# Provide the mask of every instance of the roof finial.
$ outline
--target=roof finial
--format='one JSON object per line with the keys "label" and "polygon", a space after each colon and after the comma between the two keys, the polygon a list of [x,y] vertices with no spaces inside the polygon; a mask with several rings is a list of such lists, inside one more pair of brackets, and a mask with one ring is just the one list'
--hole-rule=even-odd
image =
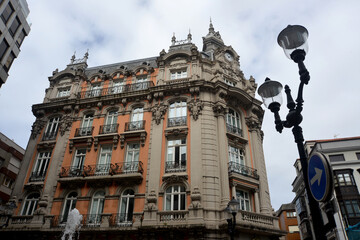
{"label": "roof finial", "polygon": [[191,31],[189,27],[189,33],[187,37],[188,42],[190,43],[192,39]]}
{"label": "roof finial", "polygon": [[209,32],[213,32],[212,33],[214,32],[214,27],[213,26],[211,16],[210,18],[210,23],[209,28]]}
{"label": "roof finial", "polygon": [[175,46],[176,39],[175,34],[173,31],[173,36],[171,40],[173,46],[174,44]]}
{"label": "roof finial", "polygon": [[86,61],[88,59],[89,53],[88,54],[89,50],[88,48],[87,51],[84,55],[84,60]]}
{"label": "roof finial", "polygon": [[76,51],[74,51],[74,53],[72,57],[71,58],[71,64],[73,64],[75,60],[76,55],[75,57]]}

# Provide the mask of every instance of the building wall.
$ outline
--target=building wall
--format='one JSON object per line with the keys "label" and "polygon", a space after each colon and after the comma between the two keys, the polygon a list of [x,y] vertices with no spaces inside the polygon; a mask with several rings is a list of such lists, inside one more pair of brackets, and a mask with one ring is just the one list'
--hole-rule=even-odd
{"label": "building wall", "polygon": [[[26,20],[29,13],[26,1],[24,0],[18,1],[20,0],[5,0],[1,2],[0,9],[0,14],[1,18],[0,25],[0,33],[1,31],[0,39],[1,49],[0,53],[2,54],[0,57],[0,86],[7,81],[8,74],[9,70],[15,58],[17,58],[20,52],[20,47],[24,39],[30,32],[30,27]],[[10,9],[11,16],[7,17],[6,13]],[[13,27],[17,21],[19,26],[17,28]]]}
{"label": "building wall", "polygon": [[[261,128],[263,113],[260,100],[255,99],[256,84],[254,78],[246,79],[240,71],[237,52],[224,44],[219,34],[214,32],[211,24],[208,35],[204,39],[204,49],[212,54],[200,53],[190,39],[178,42],[174,38],[168,52],[163,51],[156,57],[88,68],[87,63],[88,53],[81,59],[72,58],[71,63],[62,71],[54,71],[43,103],[34,105],[33,112],[36,117],[25,155],[25,161],[20,171],[20,177],[16,182],[12,200],[17,206],[9,226],[9,232],[26,224],[34,228],[39,227],[45,232],[61,231],[61,222],[69,193],[73,192],[77,194],[75,206],[84,217],[82,234],[105,232],[109,237],[115,231],[134,238],[166,238],[170,235],[190,239],[198,238],[221,239],[227,236],[227,224],[225,210],[231,198],[239,198],[241,210],[237,213],[236,237],[243,239],[277,237],[283,235],[272,212],[262,145],[263,134]],[[125,189],[132,189],[134,193],[133,215],[126,221],[119,220],[122,197]],[[90,214],[98,190],[104,191],[104,207],[96,223]],[[111,162],[103,172],[99,171],[100,147],[105,145],[112,145]],[[139,143],[139,164],[135,166],[126,164],[128,148],[134,142]],[[51,152],[47,168],[39,178],[33,178],[40,157],[45,152]],[[116,109],[118,127],[109,132],[102,132],[108,113]],[[143,107],[143,126],[131,130],[133,111],[138,107]],[[82,148],[87,149],[82,167],[73,168],[77,150]],[[23,214],[28,208],[29,196],[35,196],[37,207],[29,214]],[[87,132],[83,127],[84,117],[93,113],[92,125]],[[172,140],[181,140],[173,148],[172,155],[180,158],[169,163],[171,152],[169,145]],[[121,87],[114,87],[120,79],[125,84]],[[180,161],[186,149],[186,164]],[[233,58],[226,61],[225,53],[231,54]],[[57,122],[54,132],[49,132],[54,123]],[[180,101],[183,106],[172,110]],[[211,46],[216,43],[216,52]],[[230,116],[234,117],[229,127]],[[235,85],[230,85],[225,79]]]}

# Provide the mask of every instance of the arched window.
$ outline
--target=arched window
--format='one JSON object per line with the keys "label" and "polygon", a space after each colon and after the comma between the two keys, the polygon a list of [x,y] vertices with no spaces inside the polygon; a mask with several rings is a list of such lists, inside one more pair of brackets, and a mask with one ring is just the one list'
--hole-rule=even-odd
{"label": "arched window", "polygon": [[238,135],[243,136],[242,131],[241,121],[240,114],[234,110],[230,108],[228,113],[227,114],[226,118],[227,130],[228,132],[233,133]]}
{"label": "arched window", "polygon": [[90,212],[87,223],[89,224],[100,225],[101,221],[101,215],[103,211],[105,199],[105,192],[103,191],[98,191],[93,195]]}
{"label": "arched window", "polygon": [[126,80],[124,79],[120,79],[122,80],[115,81],[113,82],[112,89],[112,93],[116,94],[117,93],[122,93],[124,90],[126,84]]}
{"label": "arched window", "polygon": [[173,103],[172,103],[169,108],[168,125],[168,127],[178,126],[182,126],[186,125],[187,107],[187,105],[185,101],[177,101]]}
{"label": "arched window", "polygon": [[134,191],[131,189],[127,189],[122,193],[121,197],[119,221],[119,223],[131,223],[132,221],[133,216],[134,200]]}
{"label": "arched window", "polygon": [[75,208],[78,194],[76,192],[72,192],[68,194],[65,200],[65,201],[62,214],[61,222],[66,222],[69,214],[71,210]]}
{"label": "arched window", "polygon": [[37,207],[38,202],[40,197],[40,194],[38,193],[33,193],[29,195],[28,195],[25,200],[23,206],[23,208],[21,212],[21,215],[33,215],[34,211]]}
{"label": "arched window", "polygon": [[186,204],[186,191],[184,186],[178,185],[174,185],[169,187],[168,187],[165,192],[165,209],[166,211],[170,211],[185,210]]}

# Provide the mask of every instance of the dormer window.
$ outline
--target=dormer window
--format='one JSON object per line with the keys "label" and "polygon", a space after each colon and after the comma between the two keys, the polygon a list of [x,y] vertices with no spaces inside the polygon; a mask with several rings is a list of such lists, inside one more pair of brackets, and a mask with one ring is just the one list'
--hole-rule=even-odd
{"label": "dormer window", "polygon": [[70,87],[66,88],[58,89],[58,92],[56,97],[58,98],[70,96]]}
{"label": "dormer window", "polygon": [[227,79],[228,78],[224,78],[224,82],[228,85],[234,87],[235,87],[236,83]]}
{"label": "dormer window", "polygon": [[170,77],[171,80],[186,78],[187,78],[187,70],[185,69],[180,70],[172,71]]}

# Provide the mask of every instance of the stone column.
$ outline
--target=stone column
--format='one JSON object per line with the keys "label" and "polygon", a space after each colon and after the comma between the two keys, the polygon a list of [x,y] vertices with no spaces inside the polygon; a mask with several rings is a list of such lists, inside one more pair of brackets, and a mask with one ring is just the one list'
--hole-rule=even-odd
{"label": "stone column", "polygon": [[259,198],[259,189],[256,189],[254,193],[255,207],[255,209],[256,213],[260,213],[260,209]]}

